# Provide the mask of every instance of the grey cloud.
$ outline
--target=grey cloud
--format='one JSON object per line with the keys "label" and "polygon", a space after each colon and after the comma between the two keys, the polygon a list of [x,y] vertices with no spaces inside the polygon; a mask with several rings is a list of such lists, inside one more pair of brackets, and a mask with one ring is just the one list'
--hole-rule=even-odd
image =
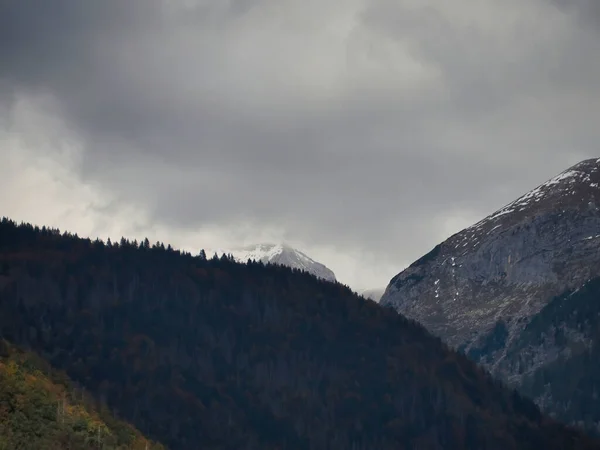
{"label": "grey cloud", "polygon": [[576,13],[580,18],[583,23],[596,27],[600,31],[600,3],[594,0],[552,0],[557,6],[567,11]]}
{"label": "grey cloud", "polygon": [[94,38],[113,29],[120,31],[132,20],[131,14],[136,10],[129,6],[133,2],[121,2],[114,0],[103,2],[79,2],[75,0],[60,0],[53,2],[41,2],[33,0],[4,0],[0,6],[0,53],[3,63],[0,70],[4,76],[18,83],[36,83],[45,84],[70,74],[53,71],[58,67],[69,68],[70,61],[75,57],[75,63],[93,49]]}
{"label": "grey cloud", "polygon": [[146,210],[151,222],[187,232],[207,226],[235,227],[243,223],[284,228],[286,237],[315,246],[332,245],[341,252],[372,251],[385,265],[406,263],[428,250],[448,232],[449,216],[474,217],[488,213],[578,159],[598,152],[596,119],[600,111],[600,53],[594,39],[568,15],[574,9],[594,18],[595,3],[538,0],[477,3],[424,1],[329,1],[198,1],[192,7],[181,2],[152,1],[0,0],[0,91],[5,109],[17,96],[40,91],[54,95],[61,115],[84,145],[78,177],[103,191]]}

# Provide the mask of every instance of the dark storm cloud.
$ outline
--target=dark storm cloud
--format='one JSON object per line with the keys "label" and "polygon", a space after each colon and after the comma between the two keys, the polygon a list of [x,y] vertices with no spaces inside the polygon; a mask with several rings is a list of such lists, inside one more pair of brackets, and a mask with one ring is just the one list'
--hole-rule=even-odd
{"label": "dark storm cloud", "polygon": [[573,15],[597,22],[598,10],[594,1],[537,0],[497,2],[385,1],[209,1],[111,0],[83,2],[79,0],[0,0],[0,93],[5,109],[16,97],[41,92],[53,95],[58,113],[84,145],[77,176],[123,201],[146,209],[151,221],[178,230],[194,230],[209,225],[233,227],[249,221],[255,227],[280,226],[288,237],[314,246],[331,244],[341,252],[370,251],[386,262],[409,263],[447,234],[489,212],[578,159],[598,153],[595,119],[600,110],[597,80],[600,75],[600,52],[595,35],[580,29]]}
{"label": "dark storm cloud", "polygon": [[43,2],[35,0],[4,0],[0,6],[0,53],[3,63],[0,67],[3,77],[20,84],[39,84],[44,85],[50,82],[56,82],[66,75],[69,79],[73,74],[55,71],[56,67],[67,68],[73,58],[78,62],[85,58],[86,53],[93,51],[94,38],[112,30],[122,32],[133,19],[133,2],[122,2],[115,0],[108,0],[104,2],[80,2],[76,0],[59,0],[51,2]]}
{"label": "dark storm cloud", "polygon": [[579,15],[579,16],[584,23],[597,27],[600,31],[600,3],[595,0],[552,0],[556,5],[565,10],[570,12],[574,12]]}

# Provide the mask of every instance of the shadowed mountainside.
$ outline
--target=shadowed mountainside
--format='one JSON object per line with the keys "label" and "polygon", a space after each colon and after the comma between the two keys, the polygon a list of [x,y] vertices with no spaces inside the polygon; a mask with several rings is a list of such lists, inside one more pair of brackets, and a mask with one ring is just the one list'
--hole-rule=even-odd
{"label": "shadowed mountainside", "polygon": [[146,434],[176,449],[513,449],[597,449],[599,445],[575,431],[542,416],[534,404],[498,383],[462,355],[453,352],[417,324],[356,295],[345,286],[320,280],[300,271],[257,263],[242,265],[224,258],[208,260],[155,244],[122,241],[118,244],[95,242],[55,230],[15,224],[7,219],[0,222],[0,333],[3,338],[33,350],[91,392],[98,400]]}

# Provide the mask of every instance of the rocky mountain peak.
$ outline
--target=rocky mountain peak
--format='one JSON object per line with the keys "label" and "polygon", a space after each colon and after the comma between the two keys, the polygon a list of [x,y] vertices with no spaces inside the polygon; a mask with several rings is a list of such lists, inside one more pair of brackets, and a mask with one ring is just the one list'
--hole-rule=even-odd
{"label": "rocky mountain peak", "polygon": [[215,251],[219,256],[224,253],[228,254],[232,254],[237,261],[244,263],[250,260],[261,261],[266,264],[267,263],[277,264],[306,271],[318,277],[332,282],[336,281],[336,277],[333,271],[332,271],[323,264],[316,261],[304,253],[284,243],[275,244],[273,243],[261,243],[247,246],[238,249],[224,250],[220,249]]}
{"label": "rocky mountain peak", "polygon": [[469,228],[474,231],[484,229],[488,231],[499,228],[512,225],[533,215],[542,214],[548,211],[555,211],[564,208],[572,209],[573,207],[586,208],[591,203],[596,204],[600,198],[600,159],[589,159],[575,165],[537,187]]}
{"label": "rocky mountain peak", "polygon": [[492,236],[497,235],[512,229],[520,224],[533,220],[537,217],[549,214],[560,216],[568,211],[572,213],[576,211],[585,213],[586,210],[597,210],[600,205],[600,159],[589,159],[575,165],[559,174],[473,225],[451,237],[446,243],[454,246],[453,256],[462,256],[474,251],[480,243]]}
{"label": "rocky mountain peak", "polygon": [[571,167],[477,223],[450,237],[392,279],[380,302],[423,324],[427,329],[487,368],[500,379],[534,399],[543,410],[566,421],[600,432],[600,408],[595,406],[600,378],[596,362],[600,354],[600,250],[600,159],[590,159]]}
{"label": "rocky mountain peak", "polygon": [[381,301],[382,305],[391,305],[407,316],[420,321],[434,333],[446,339],[451,345],[468,349],[478,346],[500,321],[507,326],[507,339],[522,326],[525,321],[541,309],[551,296],[577,286],[600,273],[600,259],[598,255],[600,240],[600,158],[580,162],[532,190],[479,222],[452,236],[391,280]]}

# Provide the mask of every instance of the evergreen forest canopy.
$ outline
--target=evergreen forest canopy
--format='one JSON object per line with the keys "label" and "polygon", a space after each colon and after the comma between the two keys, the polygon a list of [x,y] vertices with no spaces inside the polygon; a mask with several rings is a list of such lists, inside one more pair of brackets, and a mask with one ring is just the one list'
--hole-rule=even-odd
{"label": "evergreen forest canopy", "polygon": [[[531,398],[551,399],[557,417],[567,423],[576,423],[596,434],[600,434],[600,404],[598,397],[600,390],[600,305],[600,278],[594,278],[575,290],[570,290],[552,299],[526,326],[520,338],[508,351],[505,359],[507,364],[514,364],[525,374],[519,390]],[[554,348],[565,348],[569,350],[558,354],[554,361],[544,366],[531,369],[533,364],[528,357],[528,350],[539,347]]]}
{"label": "evergreen forest canopy", "polygon": [[323,281],[299,270],[253,262],[240,264],[227,257],[207,259],[203,252],[197,256],[157,244],[131,242],[107,243],[4,219],[0,223],[0,338],[36,354],[88,391],[102,408],[131,423],[147,436],[174,449],[462,449],[598,449],[600,444],[577,431],[542,416],[534,404],[498,383],[465,357],[451,350],[416,323],[359,296],[342,284]]}

